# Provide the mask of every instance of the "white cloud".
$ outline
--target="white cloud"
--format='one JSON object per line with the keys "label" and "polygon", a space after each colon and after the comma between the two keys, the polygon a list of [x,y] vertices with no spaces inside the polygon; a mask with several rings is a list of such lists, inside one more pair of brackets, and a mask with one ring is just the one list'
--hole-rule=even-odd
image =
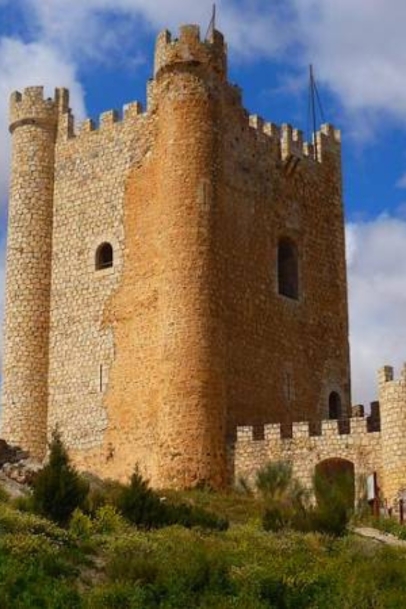
{"label": "white cloud", "polygon": [[9,166],[10,140],[8,132],[8,103],[11,92],[32,85],[44,85],[46,94],[52,96],[55,86],[66,86],[70,88],[72,105],[79,117],[84,116],[84,105],[82,88],[77,79],[74,66],[62,59],[58,51],[41,43],[35,43],[25,44],[18,39],[10,38],[0,38],[0,204],[3,209],[6,200]]}
{"label": "white cloud", "polygon": [[352,369],[353,403],[367,403],[376,398],[376,370],[386,364],[399,367],[406,358],[406,258],[403,254],[406,241],[406,221],[386,216],[382,216],[373,221],[347,224],[347,257],[349,290],[350,334]]}
{"label": "white cloud", "polygon": [[[223,30],[235,56],[253,59],[258,57],[279,58],[291,63],[293,69],[303,69],[309,61],[315,64],[317,76],[339,99],[352,120],[352,131],[363,139],[377,129],[381,116],[391,117],[406,123],[406,81],[403,76],[406,62],[406,38],[403,33],[406,19],[406,3],[402,0],[285,0],[219,0],[218,5],[218,26]],[[81,2],[71,2],[67,0],[12,0],[19,2],[26,10],[35,36],[57,48],[67,55],[81,61],[86,58],[106,60],[123,55],[138,35],[142,37],[143,32],[168,27],[175,32],[180,23],[193,22],[208,24],[213,0],[194,2],[187,0],[88,0]]]}
{"label": "white cloud", "polygon": [[[389,0],[385,2],[377,0],[292,0],[296,14],[297,38],[303,46],[303,60],[316,63],[318,77],[339,97],[345,109],[355,114],[360,121],[367,122],[378,113],[406,122],[406,81],[404,77],[404,67],[406,63],[406,39],[404,35],[404,24],[406,20],[406,3],[402,0]],[[370,112],[372,116],[365,115],[365,111]]]}
{"label": "white cloud", "polygon": [[[137,34],[143,33],[143,29],[154,30],[169,28],[176,32],[180,23],[200,23],[204,34],[204,26],[209,24],[212,8],[212,0],[202,0],[198,3],[187,0],[99,0],[87,0],[83,2],[69,2],[65,0],[19,0],[32,15],[34,28],[41,38],[59,47],[72,56],[97,58],[107,60],[111,53],[121,54]],[[218,23],[233,50],[243,56],[268,56],[284,49],[292,35],[289,21],[284,18],[288,5],[278,1],[272,6],[262,0],[257,1],[245,0],[238,2],[231,0],[223,0],[218,3]]]}

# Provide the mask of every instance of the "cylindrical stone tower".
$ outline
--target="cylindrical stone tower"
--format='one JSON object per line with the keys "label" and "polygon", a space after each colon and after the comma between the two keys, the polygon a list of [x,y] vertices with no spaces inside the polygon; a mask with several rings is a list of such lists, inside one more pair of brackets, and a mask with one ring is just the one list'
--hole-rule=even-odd
{"label": "cylindrical stone tower", "polygon": [[186,487],[202,484],[219,487],[225,484],[226,471],[224,374],[222,370],[221,331],[213,309],[215,266],[211,227],[213,208],[216,204],[219,188],[219,154],[221,95],[226,76],[226,59],[223,38],[216,31],[210,41],[200,41],[198,26],[183,26],[178,39],[172,41],[167,31],[158,37],[155,60],[154,102],[158,117],[158,140],[156,145],[159,167],[159,184],[156,203],[160,214],[160,255],[162,259],[160,301],[162,341],[160,390],[159,441],[158,454],[160,485]]}
{"label": "cylindrical stone tower", "polygon": [[406,434],[406,363],[399,379],[394,381],[394,371],[392,367],[386,366],[379,370],[378,376],[381,429],[382,463],[382,478],[379,483],[382,496],[387,500],[389,507],[397,506],[399,498],[404,498],[406,486],[406,444],[405,440]]}
{"label": "cylindrical stone tower", "polygon": [[13,93],[10,104],[10,131],[12,135],[12,154],[7,247],[6,301],[5,308],[1,435],[9,442],[18,445],[29,451],[32,456],[42,459],[46,450],[48,347],[49,329],[54,167],[54,154],[59,106],[67,101],[61,98],[61,91],[57,91],[55,99],[44,100],[42,87],[31,87],[24,90],[23,94]]}

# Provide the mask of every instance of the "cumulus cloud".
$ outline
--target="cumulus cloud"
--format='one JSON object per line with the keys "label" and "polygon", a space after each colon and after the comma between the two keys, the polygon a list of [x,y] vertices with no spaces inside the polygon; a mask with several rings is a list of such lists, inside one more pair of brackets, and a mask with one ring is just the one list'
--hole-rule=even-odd
{"label": "cumulus cloud", "polygon": [[403,254],[406,241],[406,221],[384,215],[373,221],[347,224],[347,256],[349,291],[350,335],[352,370],[353,403],[367,403],[376,398],[376,369],[386,364],[399,367],[406,358],[406,258]]}
{"label": "cumulus cloud", "polygon": [[[270,58],[290,63],[293,73],[304,72],[307,63],[312,62],[316,64],[317,77],[340,101],[347,128],[354,136],[365,140],[376,133],[383,118],[391,118],[406,124],[406,86],[403,74],[406,61],[406,39],[403,25],[406,19],[406,3],[402,0],[389,0],[385,2],[373,0],[224,0],[218,0],[218,25],[225,33],[234,57],[249,59]],[[134,53],[134,40],[142,40],[145,33],[168,27],[175,31],[180,23],[195,22],[206,25],[211,15],[212,0],[193,2],[189,0],[89,0],[83,2],[69,2],[65,0],[1,0],[6,3],[18,2],[29,17],[26,22],[31,25],[33,35],[77,61],[91,60],[110,61]],[[288,72],[287,79],[293,78]]]}
{"label": "cumulus cloud", "polygon": [[376,129],[380,117],[391,117],[397,121],[406,122],[406,86],[404,76],[404,68],[406,60],[406,42],[403,25],[406,19],[406,3],[402,0],[390,0],[386,2],[374,0],[291,0],[295,8],[297,38],[303,49],[302,60],[316,63],[319,80],[328,86],[339,98],[345,110],[353,115],[364,124],[356,127],[364,137],[367,133],[366,125],[370,125],[371,129]]}
{"label": "cumulus cloud", "polygon": [[25,86],[44,84],[46,95],[52,95],[55,86],[69,86],[71,93],[71,100],[76,113],[80,117],[84,115],[83,90],[77,78],[73,64],[65,61],[56,50],[41,43],[33,43],[25,44],[20,40],[6,37],[0,39],[0,203],[3,208],[6,200],[9,167],[10,139],[8,133],[8,102],[10,94],[13,90],[22,90]]}
{"label": "cumulus cloud", "polygon": [[[211,16],[212,0],[202,0],[198,3],[187,0],[99,0],[87,0],[81,3],[69,3],[65,0],[20,0],[32,15],[34,27],[41,32],[41,37],[62,48],[65,52],[75,56],[108,59],[110,53],[122,53],[126,46],[146,30],[155,30],[167,27],[176,31],[180,23],[192,23],[208,24]],[[222,0],[218,3],[219,25],[227,35],[227,39],[234,50],[244,56],[263,55],[267,56],[286,47],[290,33],[289,21],[285,19],[288,5],[277,0],[272,7],[262,1],[243,0],[238,2],[231,0]]]}

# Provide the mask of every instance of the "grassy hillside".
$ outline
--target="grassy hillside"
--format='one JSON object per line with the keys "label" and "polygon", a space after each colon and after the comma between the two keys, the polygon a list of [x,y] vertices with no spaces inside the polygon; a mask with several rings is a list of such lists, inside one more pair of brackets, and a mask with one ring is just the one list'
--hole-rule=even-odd
{"label": "grassy hillside", "polygon": [[77,511],[68,528],[63,529],[45,519],[19,510],[3,497],[0,501],[0,608],[5,609],[36,608],[187,609],[195,607],[207,609],[323,608],[340,609],[400,608],[405,606],[406,590],[406,552],[400,549],[387,548],[351,535],[337,539],[312,533],[270,533],[263,530],[261,522],[262,503],[249,496],[236,493],[222,494],[197,491],[189,493],[170,493],[171,501],[187,501],[210,510],[230,520],[229,530],[213,532],[196,528],[189,529],[176,525],[148,531],[138,530],[130,525],[109,506],[101,507],[92,519]]}

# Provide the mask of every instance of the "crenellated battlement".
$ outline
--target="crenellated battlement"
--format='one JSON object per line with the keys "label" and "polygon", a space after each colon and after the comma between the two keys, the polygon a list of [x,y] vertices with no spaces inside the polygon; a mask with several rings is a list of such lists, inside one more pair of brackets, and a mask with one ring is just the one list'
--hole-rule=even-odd
{"label": "crenellated battlement", "polygon": [[156,41],[154,67],[154,77],[158,76],[161,70],[164,68],[181,64],[204,64],[208,66],[212,69],[219,75],[225,78],[227,71],[227,54],[223,36],[219,31],[215,30],[211,33],[210,37],[204,40],[201,39],[199,26],[195,25],[184,25],[180,27],[178,38],[172,38],[172,34],[167,30],[165,30],[159,34]]}
{"label": "crenellated battlement", "polygon": [[340,420],[324,420],[319,423],[303,422],[295,422],[289,425],[273,424],[267,424],[261,427],[247,426],[237,427],[236,434],[236,442],[271,442],[288,441],[300,439],[328,438],[340,436],[362,435],[368,433],[375,433],[375,430],[371,430],[367,417],[358,416],[353,418]]}
{"label": "crenellated battlement", "polygon": [[16,91],[11,94],[9,110],[10,124],[10,132],[13,132],[16,127],[26,124],[39,124],[44,127],[53,128],[57,125],[59,116],[63,114],[69,114],[69,91],[64,88],[57,88],[53,98],[44,98],[44,88],[41,86],[32,86],[24,89],[22,93]]}
{"label": "crenellated battlement", "polygon": [[400,387],[406,386],[406,363],[404,363],[402,368],[398,379],[395,379],[394,374],[394,368],[391,366],[383,366],[378,372],[378,381],[379,387],[386,384],[391,383]]}
{"label": "crenellated battlement", "polygon": [[87,118],[76,124],[73,115],[69,112],[59,118],[58,134],[58,138],[62,140],[71,139],[79,140],[91,133],[96,135],[113,129],[125,127],[128,124],[133,125],[135,121],[145,117],[147,113],[143,111],[143,107],[140,102],[135,101],[124,105],[121,112],[115,109],[108,110],[101,113],[96,121],[91,118]]}
{"label": "crenellated battlement", "polygon": [[383,433],[370,430],[367,419],[361,416],[345,420],[323,420],[318,425],[307,422],[297,422],[290,425],[273,424],[264,426],[262,438],[260,429],[249,426],[237,428],[237,436],[235,442],[229,445],[230,470],[235,481],[241,477],[252,483],[255,479],[257,471],[268,462],[286,461],[292,464],[294,475],[306,486],[311,487],[315,469],[318,464],[326,460],[344,460],[354,465],[356,483],[374,471],[381,471]]}
{"label": "crenellated battlement", "polygon": [[[257,132],[260,138],[264,135],[268,136],[276,145],[280,152],[281,160],[286,161],[293,156],[299,159],[304,158],[311,160],[315,160],[315,142],[305,142],[303,136],[303,132],[289,124],[285,123],[279,126],[273,123],[264,121],[263,118],[257,115],[249,115],[249,126]],[[323,124],[320,129],[316,134],[317,152],[317,161],[322,162],[324,154],[328,151],[339,155],[341,146],[341,133],[330,124]]]}

